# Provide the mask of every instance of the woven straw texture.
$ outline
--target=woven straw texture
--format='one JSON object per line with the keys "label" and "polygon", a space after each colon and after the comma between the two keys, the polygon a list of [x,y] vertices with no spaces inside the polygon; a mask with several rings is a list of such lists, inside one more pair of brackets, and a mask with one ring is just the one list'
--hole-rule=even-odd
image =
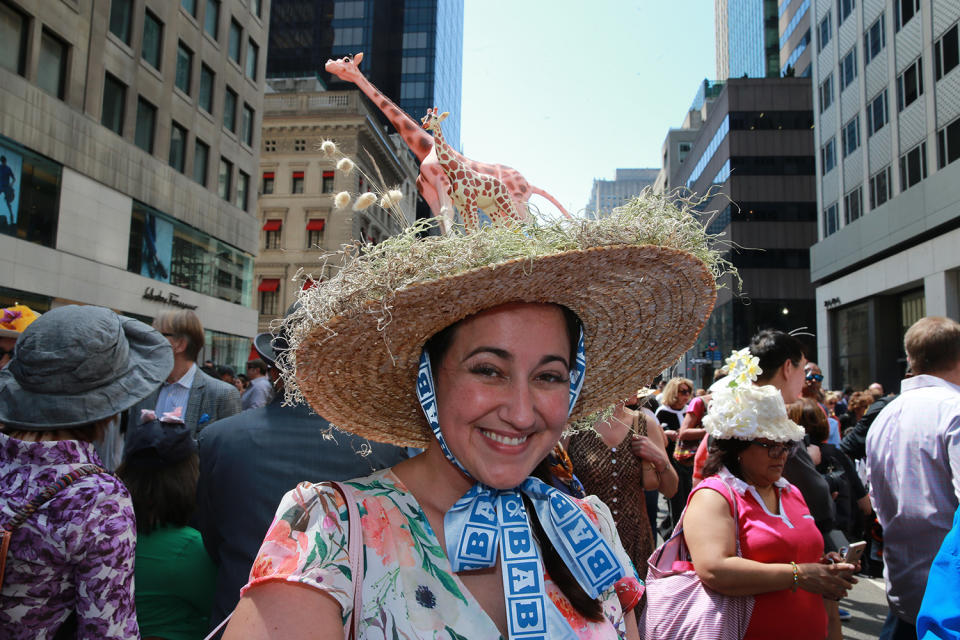
{"label": "woven straw texture", "polygon": [[547,302],[566,306],[577,314],[584,326],[587,365],[584,386],[571,420],[592,413],[634,393],[691,346],[710,314],[716,297],[715,276],[705,264],[687,252],[662,247],[622,245],[563,252],[531,259],[512,260],[400,289],[390,303],[390,324],[381,328],[380,304],[371,302],[369,312],[335,317],[300,343],[295,353],[296,379],[301,393],[314,410],[339,428],[371,440],[407,446],[425,447],[433,438],[414,392],[419,356],[427,339],[450,324],[485,309],[510,302]]}

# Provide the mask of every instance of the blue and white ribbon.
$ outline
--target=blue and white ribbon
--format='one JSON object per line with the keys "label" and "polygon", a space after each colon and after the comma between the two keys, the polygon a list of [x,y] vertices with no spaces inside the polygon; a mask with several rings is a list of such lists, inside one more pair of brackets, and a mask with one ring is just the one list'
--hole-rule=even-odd
{"label": "blue and white ribbon", "polygon": [[[499,547],[510,640],[527,640],[553,638],[577,638],[561,613],[546,594],[542,559],[534,539],[522,494],[528,497],[545,532],[572,574],[590,598],[596,598],[625,575],[612,549],[586,515],[570,497],[533,477],[528,477],[518,488],[499,490],[476,482],[444,516],[445,546],[454,572],[495,566]],[[468,477],[472,477],[447,447],[439,423],[430,356],[424,351],[421,356],[417,384],[417,394],[426,417],[445,456]],[[582,388],[585,369],[584,339],[581,331],[573,370],[570,375],[569,416]]]}

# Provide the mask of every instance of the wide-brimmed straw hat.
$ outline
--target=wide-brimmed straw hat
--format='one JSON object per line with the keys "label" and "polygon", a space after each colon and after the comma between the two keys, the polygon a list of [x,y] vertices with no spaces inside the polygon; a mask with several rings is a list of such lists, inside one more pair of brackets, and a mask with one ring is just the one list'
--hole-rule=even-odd
{"label": "wide-brimmed straw hat", "polygon": [[69,305],[46,312],[26,328],[18,340],[9,366],[0,372],[0,423],[30,431],[52,430],[89,424],[112,416],[128,408],[148,395],[164,381],[173,367],[172,348],[164,335],[145,324],[102,307]]}
{"label": "wide-brimmed straw hat", "polygon": [[584,386],[570,419],[596,411],[635,392],[692,345],[713,308],[722,262],[708,246],[706,233],[689,211],[671,204],[667,199],[647,194],[607,218],[536,223],[498,223],[464,235],[419,238],[420,226],[349,256],[336,276],[300,293],[301,307],[284,322],[291,349],[279,357],[289,400],[305,399],[314,410],[339,428],[375,441],[423,448],[433,438],[415,393],[419,357],[426,341],[442,329],[479,311],[512,302],[552,303],[570,308],[583,323],[587,360]]}

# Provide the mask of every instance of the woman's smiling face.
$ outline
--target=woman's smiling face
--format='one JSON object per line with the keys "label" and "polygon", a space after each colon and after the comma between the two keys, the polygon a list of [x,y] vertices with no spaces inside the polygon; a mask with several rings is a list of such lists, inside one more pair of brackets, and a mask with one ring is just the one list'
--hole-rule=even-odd
{"label": "woman's smiling face", "polygon": [[474,479],[494,488],[506,489],[518,486],[554,446],[559,439],[568,415],[569,372],[572,355],[565,317],[559,307],[547,304],[515,303],[492,308],[464,320],[456,329],[444,356],[435,372],[439,422],[448,447]]}

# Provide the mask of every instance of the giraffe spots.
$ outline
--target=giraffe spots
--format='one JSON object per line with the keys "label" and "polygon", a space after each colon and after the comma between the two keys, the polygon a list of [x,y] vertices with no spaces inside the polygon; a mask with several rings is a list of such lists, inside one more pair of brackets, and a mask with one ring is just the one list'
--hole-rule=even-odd
{"label": "giraffe spots", "polygon": [[421,138],[417,143],[419,148],[425,153],[429,152],[433,146],[433,144],[425,138]]}

